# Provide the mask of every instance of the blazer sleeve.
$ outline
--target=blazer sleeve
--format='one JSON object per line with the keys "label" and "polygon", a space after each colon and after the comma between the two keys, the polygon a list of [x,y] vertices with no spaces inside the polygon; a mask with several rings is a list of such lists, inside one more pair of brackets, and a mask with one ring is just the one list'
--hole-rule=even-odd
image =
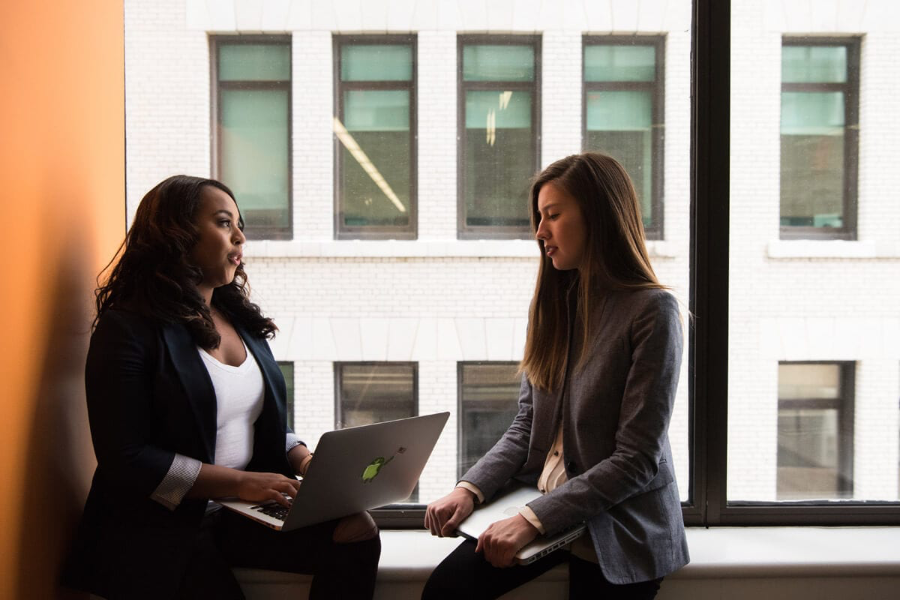
{"label": "blazer sleeve", "polygon": [[147,327],[140,319],[118,311],[109,311],[103,315],[92,336],[86,364],[85,379],[89,419],[93,444],[100,472],[120,486],[125,494],[135,494],[141,497],[150,497],[166,475],[176,453],[155,446],[149,442],[150,412],[154,366],[153,350],[158,342],[151,328]]}
{"label": "blazer sleeve", "polygon": [[460,479],[475,485],[488,501],[505,483],[519,472],[527,460],[533,419],[533,403],[532,386],[523,374],[518,403],[518,412],[512,424],[497,443],[470,469]]}
{"label": "blazer sleeve", "polygon": [[672,478],[662,477],[659,466],[667,447],[667,432],[673,409],[680,370],[683,342],[681,323],[677,302],[670,293],[662,292],[654,295],[640,308],[631,324],[630,333],[632,351],[630,368],[627,373],[615,437],[615,449],[609,457],[570,479],[552,492],[528,504],[550,534],[597,515],[632,497],[670,482]]}

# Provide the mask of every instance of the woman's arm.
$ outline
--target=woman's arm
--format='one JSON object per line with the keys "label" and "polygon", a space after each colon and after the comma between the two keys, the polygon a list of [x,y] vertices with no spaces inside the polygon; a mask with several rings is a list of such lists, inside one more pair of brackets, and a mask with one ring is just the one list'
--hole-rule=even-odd
{"label": "woman's arm", "polygon": [[275,501],[285,506],[289,506],[289,502],[283,494],[294,497],[300,486],[300,482],[280,474],[245,471],[203,463],[193,486],[187,494],[187,498],[213,498],[236,497],[249,502],[258,502]]}

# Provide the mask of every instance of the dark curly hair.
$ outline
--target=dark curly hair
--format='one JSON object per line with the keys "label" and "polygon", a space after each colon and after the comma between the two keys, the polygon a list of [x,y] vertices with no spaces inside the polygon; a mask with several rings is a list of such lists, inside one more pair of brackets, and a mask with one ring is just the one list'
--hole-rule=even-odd
{"label": "dark curly hair", "polygon": [[[215,349],[221,343],[209,310],[196,286],[203,280],[200,269],[189,262],[188,255],[198,240],[198,231],[194,223],[204,186],[211,186],[223,191],[234,200],[234,195],[228,187],[218,181],[183,175],[168,177],[146,194],[139,205],[134,221],[116,255],[119,259],[106,280],[100,284],[100,278],[116,261],[115,257],[100,274],[95,295],[97,314],[93,324],[95,328],[105,312],[113,308],[127,310],[167,323],[182,323],[187,327],[196,343],[204,349]],[[254,336],[271,338],[277,329],[272,320],[263,316],[260,308],[249,300],[250,291],[243,263],[240,263],[231,284],[215,288],[211,304]],[[237,225],[243,230],[242,216]]]}

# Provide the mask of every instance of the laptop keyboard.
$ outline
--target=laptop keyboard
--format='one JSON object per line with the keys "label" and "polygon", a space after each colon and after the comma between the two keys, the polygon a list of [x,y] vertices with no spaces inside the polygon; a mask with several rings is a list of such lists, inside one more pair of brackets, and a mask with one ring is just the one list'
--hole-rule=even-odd
{"label": "laptop keyboard", "polygon": [[256,510],[276,519],[283,521],[285,520],[290,509],[274,502],[253,507]]}

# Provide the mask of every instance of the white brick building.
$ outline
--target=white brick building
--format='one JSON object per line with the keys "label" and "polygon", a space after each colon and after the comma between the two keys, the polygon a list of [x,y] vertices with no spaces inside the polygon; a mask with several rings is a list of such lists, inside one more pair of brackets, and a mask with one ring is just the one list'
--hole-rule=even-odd
{"label": "white brick building", "polygon": [[[457,235],[458,33],[540,34],[540,164],[582,151],[583,34],[664,36],[664,232],[649,244],[657,274],[688,307],[690,177],[690,3],[686,0],[567,2],[508,1],[287,1],[125,0],[127,172],[128,220],[145,192],[163,178],[176,173],[213,175],[210,35],[263,34],[291,35],[292,239],[249,241],[245,256],[254,298],[282,330],[271,344],[277,359],[294,364],[296,430],[312,444],[335,425],[335,362],[396,361],[417,363],[417,412],[451,411],[451,418],[421,481],[420,499],[430,499],[447,490],[457,479],[459,362],[520,360],[537,263],[537,244],[528,240],[459,240]],[[794,0],[753,0],[733,6],[732,61],[731,338],[729,385],[729,498],[737,500],[775,500],[778,446],[778,364],[787,361],[852,361],[855,365],[853,460],[853,498],[898,500],[900,361],[900,238],[898,234],[900,174],[900,128],[892,114],[900,88],[895,58],[900,52],[900,17],[888,2],[830,1],[828,15]],[[335,240],[333,34],[413,33],[416,37],[417,240]],[[804,34],[861,35],[857,221],[856,241],[780,240],[779,229],[782,36]],[[687,359],[670,432],[683,495],[688,479]]]}

